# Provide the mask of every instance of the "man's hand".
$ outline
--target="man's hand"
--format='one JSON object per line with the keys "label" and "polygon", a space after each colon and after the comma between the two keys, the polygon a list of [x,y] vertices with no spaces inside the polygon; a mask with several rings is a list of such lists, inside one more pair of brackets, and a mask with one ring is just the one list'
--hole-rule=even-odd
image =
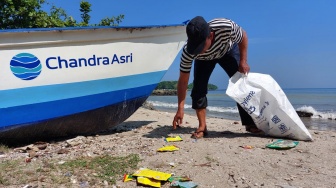
{"label": "man's hand", "polygon": [[180,126],[181,126],[181,125],[183,121],[184,112],[181,110],[179,110],[177,111],[172,124],[173,124],[173,129],[175,129]]}
{"label": "man's hand", "polygon": [[238,71],[246,75],[247,74],[249,73],[250,69],[250,68],[246,61],[244,61],[244,60],[240,62],[239,65]]}

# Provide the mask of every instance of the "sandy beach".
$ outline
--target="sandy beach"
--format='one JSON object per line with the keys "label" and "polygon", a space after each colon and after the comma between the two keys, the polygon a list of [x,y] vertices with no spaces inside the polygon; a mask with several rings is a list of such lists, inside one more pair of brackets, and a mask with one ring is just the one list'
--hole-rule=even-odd
{"label": "sandy beach", "polygon": [[[187,176],[201,188],[246,187],[281,187],[285,188],[314,187],[336,187],[336,161],[334,157],[336,153],[336,132],[310,131],[315,141],[309,142],[300,141],[296,147],[286,150],[278,150],[266,148],[265,145],[278,139],[274,138],[247,133],[240,122],[217,118],[207,118],[207,124],[209,133],[208,137],[196,140],[189,137],[197,127],[197,117],[185,114],[183,127],[173,131],[171,123],[175,114],[147,109],[142,107],[126,121],[111,130],[92,137],[76,137],[87,140],[72,147],[77,149],[69,148],[67,154],[51,154],[54,159],[65,160],[82,155],[94,156],[105,153],[116,156],[124,156],[132,153],[139,154],[141,159],[139,166],[167,173],[172,173],[177,176]],[[115,185],[107,185],[104,187],[141,187],[135,181],[125,182],[120,178]],[[169,145],[175,145],[181,149],[171,152],[157,152],[157,149]],[[4,156],[0,160],[22,157],[14,149]],[[183,141],[170,143],[163,140],[168,136],[181,136]],[[50,143],[49,149],[64,145],[64,141]],[[169,187],[168,182],[161,187]],[[32,162],[40,160],[40,158],[36,158]],[[94,187],[102,187],[98,185]]]}
{"label": "sandy beach", "polygon": [[[179,175],[185,175],[189,177],[201,187],[282,187],[286,188],[291,187],[336,187],[336,162],[334,158],[336,151],[335,140],[336,142],[336,133],[332,132],[310,131],[314,140],[313,142],[306,142],[300,141],[297,147],[287,150],[277,150],[265,148],[265,145],[278,139],[274,138],[254,135],[246,133],[244,128],[240,123],[223,119],[211,118],[206,119],[209,132],[209,137],[197,140],[190,138],[190,134],[196,129],[198,122],[196,116],[185,115],[182,128],[172,131],[171,123],[175,114],[150,110],[141,108],[131,117],[116,129],[129,130],[120,134],[125,134],[124,138],[128,139],[136,144],[137,140],[143,142],[148,142],[148,146],[142,150],[141,155],[144,160],[141,166]],[[175,143],[180,149],[179,151],[162,153],[156,152],[156,149],[166,145],[163,138],[168,135],[179,135],[183,138],[182,142]],[[136,148],[126,148],[128,152],[132,151],[139,152]],[[168,164],[173,162],[177,165],[173,168]],[[244,146],[252,146],[252,149],[245,149]]]}

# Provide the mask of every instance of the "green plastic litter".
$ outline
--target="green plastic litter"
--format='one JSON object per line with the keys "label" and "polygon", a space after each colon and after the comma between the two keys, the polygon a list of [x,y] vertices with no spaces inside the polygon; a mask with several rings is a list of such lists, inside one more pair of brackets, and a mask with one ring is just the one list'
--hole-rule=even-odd
{"label": "green plastic litter", "polygon": [[280,139],[272,143],[266,145],[267,148],[276,149],[288,149],[296,147],[299,143],[298,141],[286,140],[285,140]]}

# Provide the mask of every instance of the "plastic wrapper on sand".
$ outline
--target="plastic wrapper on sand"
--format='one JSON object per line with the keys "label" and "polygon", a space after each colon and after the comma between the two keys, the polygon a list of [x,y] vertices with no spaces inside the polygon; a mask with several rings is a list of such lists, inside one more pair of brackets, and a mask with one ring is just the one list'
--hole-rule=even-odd
{"label": "plastic wrapper on sand", "polygon": [[169,145],[171,146],[165,146],[161,148],[160,148],[156,151],[162,152],[171,151],[175,151],[179,150],[179,147],[178,147],[174,145]]}
{"label": "plastic wrapper on sand", "polygon": [[140,169],[136,171],[136,172],[132,174],[132,176],[143,177],[151,178],[156,180],[163,181],[167,181],[171,176],[171,174],[158,171],[151,170],[146,168],[142,168],[144,169]]}

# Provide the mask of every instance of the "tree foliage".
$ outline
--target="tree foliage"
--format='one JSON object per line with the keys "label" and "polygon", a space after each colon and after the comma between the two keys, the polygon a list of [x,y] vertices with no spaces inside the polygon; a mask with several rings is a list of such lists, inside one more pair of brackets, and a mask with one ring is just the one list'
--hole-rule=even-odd
{"label": "tree foliage", "polygon": [[218,88],[216,85],[212,84],[208,84],[208,90],[217,90]]}
{"label": "tree foliage", "polygon": [[[81,13],[81,21],[76,21],[73,17],[68,15],[64,9],[52,5],[49,12],[42,10],[43,5],[50,4],[45,0],[0,0],[0,29],[8,29],[31,28],[40,28],[63,27],[68,27],[89,26],[91,8],[91,4],[86,1],[81,1],[80,4],[79,9]],[[124,18],[124,15],[120,15],[116,17],[105,18],[101,20],[99,24],[92,24],[92,26],[115,26],[119,25]]]}
{"label": "tree foliage", "polygon": [[[175,81],[163,81],[159,83],[155,89],[171,89],[176,90],[177,88],[177,83],[179,82]],[[208,90],[216,90],[219,88],[215,85],[213,84],[208,84]],[[193,83],[191,83],[188,86],[188,88],[190,91],[193,87]]]}
{"label": "tree foliage", "polygon": [[105,26],[118,26],[124,18],[124,15],[120,15],[116,17],[107,18],[109,17],[105,18],[103,18],[98,25]]}
{"label": "tree foliage", "polygon": [[156,89],[172,89],[176,90],[177,88],[177,81],[164,81],[160,82],[157,86]]}
{"label": "tree foliage", "polygon": [[82,1],[80,4],[80,12],[82,12],[81,16],[83,24],[83,25],[87,26],[89,23],[89,21],[91,17],[89,14],[89,13],[91,10],[91,4],[88,2]]}
{"label": "tree foliage", "polygon": [[[217,90],[218,88],[216,85],[212,84],[208,84],[208,90]],[[193,83],[191,83],[188,85],[188,89],[191,90],[193,87]]]}

